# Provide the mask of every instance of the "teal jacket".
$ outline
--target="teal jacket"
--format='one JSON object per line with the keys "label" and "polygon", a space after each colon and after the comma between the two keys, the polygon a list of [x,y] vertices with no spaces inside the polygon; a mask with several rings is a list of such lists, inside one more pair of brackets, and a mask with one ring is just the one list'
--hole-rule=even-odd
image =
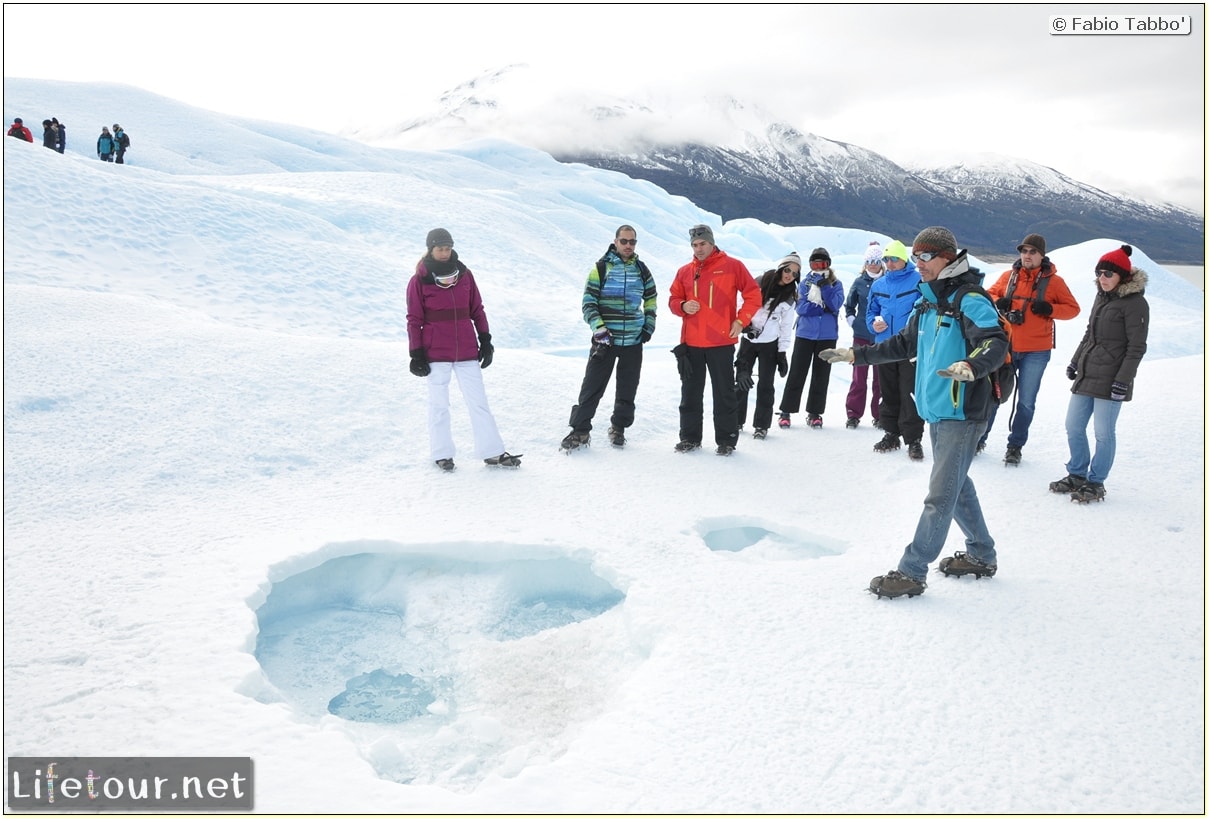
{"label": "teal jacket", "polygon": [[593,332],[607,328],[612,338],[612,344],[619,346],[631,346],[648,341],[654,333],[656,321],[657,293],[653,276],[635,254],[626,262],[617,254],[614,244],[607,251],[589,273],[582,299],[583,318]]}
{"label": "teal jacket", "polygon": [[[920,298],[905,327],[898,334],[873,346],[857,347],[853,350],[856,364],[877,364],[916,358],[915,402],[919,415],[929,423],[947,420],[986,420],[995,404],[989,374],[1003,364],[1008,351],[1008,341],[992,301],[977,293],[967,293],[959,304],[950,305],[959,311],[957,315],[942,313],[939,302],[942,298],[947,301],[962,284],[981,284],[983,276],[977,269],[970,268],[966,254],[963,250],[956,260],[944,269],[935,281],[918,283]],[[938,376],[936,372],[962,360],[968,361],[976,380],[964,382]]]}

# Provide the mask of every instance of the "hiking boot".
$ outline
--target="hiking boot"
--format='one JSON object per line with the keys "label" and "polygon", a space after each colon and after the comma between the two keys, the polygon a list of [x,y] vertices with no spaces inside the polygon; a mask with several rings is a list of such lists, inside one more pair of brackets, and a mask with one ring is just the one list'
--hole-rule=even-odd
{"label": "hiking boot", "polygon": [[1005,465],[1019,466],[1022,458],[1022,452],[1021,447],[1012,446],[1008,446],[1003,460]]}
{"label": "hiking boot", "polygon": [[791,425],[790,414],[786,413],[780,413],[778,421],[779,428],[785,429],[790,428]]}
{"label": "hiking boot", "polygon": [[1106,491],[1104,485],[1100,483],[1085,482],[1081,487],[1071,493],[1071,500],[1077,502],[1085,504],[1091,502],[1101,502],[1105,499]]}
{"label": "hiking boot", "polygon": [[448,472],[454,471],[456,467],[452,458],[443,458],[435,461],[435,464],[442,470]]}
{"label": "hiking boot", "polygon": [[981,441],[977,444],[976,451],[976,455],[980,454],[984,452],[986,448],[986,441]]}
{"label": "hiking boot", "polygon": [[938,569],[945,575],[958,577],[973,573],[976,579],[984,577],[993,577],[997,570],[997,565],[983,563],[973,558],[966,553],[959,551],[952,556],[942,559],[938,565]]}
{"label": "hiking boot", "polygon": [[1062,494],[1070,494],[1078,490],[1087,483],[1085,478],[1071,474],[1068,474],[1065,478],[1049,483],[1050,492]]}
{"label": "hiking boot", "polygon": [[868,590],[879,597],[895,598],[905,595],[909,597],[921,595],[926,588],[926,580],[914,580],[895,569],[882,576],[873,577]]}
{"label": "hiking boot", "polygon": [[922,461],[924,458],[924,454],[921,441],[917,440],[908,443],[908,455],[911,460]]}
{"label": "hiking boot", "polygon": [[766,439],[768,432],[768,430],[764,428],[755,428],[753,435],[753,438],[760,440]]}
{"label": "hiking boot", "polygon": [[720,456],[730,456],[735,450],[735,446],[723,444],[716,447],[716,454]]}
{"label": "hiking boot", "polygon": [[511,455],[505,451],[499,455],[484,460],[484,463],[489,466],[512,467],[512,468],[519,467],[521,455]]}
{"label": "hiking boot", "polygon": [[900,448],[900,439],[898,435],[887,432],[881,441],[873,445],[874,452],[884,453],[896,450]]}
{"label": "hiking boot", "polygon": [[608,438],[610,442],[614,447],[621,448],[625,446],[626,442],[624,431],[624,429],[612,426],[610,426],[607,433]]}
{"label": "hiking boot", "polygon": [[586,447],[590,445],[590,431],[573,431],[562,440],[560,445],[561,449],[566,452],[570,452],[582,447]]}
{"label": "hiking boot", "polygon": [[882,429],[882,423],[879,417],[872,420],[872,424],[873,428],[878,429]]}
{"label": "hiking boot", "polygon": [[846,429],[853,429],[858,428],[860,422],[860,418],[848,418],[846,422]]}
{"label": "hiking boot", "polygon": [[823,421],[821,416],[812,414],[808,418],[808,426],[813,429],[821,429],[823,425]]}
{"label": "hiking boot", "polygon": [[701,448],[701,442],[685,441],[682,440],[675,445],[674,449],[676,452],[683,453],[690,452]]}

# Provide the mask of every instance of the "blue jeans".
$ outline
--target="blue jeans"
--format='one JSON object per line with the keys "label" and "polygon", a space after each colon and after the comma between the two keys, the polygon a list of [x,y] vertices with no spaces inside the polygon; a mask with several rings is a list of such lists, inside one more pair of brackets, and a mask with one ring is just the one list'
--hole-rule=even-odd
{"label": "blue jeans", "polygon": [[[1116,448],[1115,425],[1123,402],[1077,394],[1072,394],[1066,418],[1066,428],[1070,457],[1066,467],[1069,474],[1087,478],[1088,482],[1104,484],[1114,461]],[[1094,457],[1090,452],[1087,431],[1088,422],[1093,419],[1096,447]]]}
{"label": "blue jeans", "polygon": [[[1035,414],[1035,407],[1042,377],[1051,357],[1051,350],[1031,352],[1012,352],[1012,362],[1016,377],[1016,385],[1007,446],[1022,448],[1027,443],[1029,430]],[[998,405],[994,403],[981,443],[985,443],[996,418]]]}
{"label": "blue jeans", "polygon": [[928,425],[933,455],[933,463],[928,491],[914,537],[904,552],[898,567],[902,573],[917,580],[925,580],[929,564],[938,557],[946,541],[951,525],[955,521],[966,537],[966,552],[975,559],[988,565],[995,565],[997,561],[994,542],[987,528],[973,482],[967,475],[986,422],[981,420],[945,420]]}

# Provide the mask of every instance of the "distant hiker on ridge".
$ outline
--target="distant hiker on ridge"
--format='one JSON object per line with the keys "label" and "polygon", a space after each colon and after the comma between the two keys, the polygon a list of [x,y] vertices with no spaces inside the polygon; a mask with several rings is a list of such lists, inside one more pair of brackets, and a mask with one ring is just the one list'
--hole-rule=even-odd
{"label": "distant hiker on ridge", "polygon": [[31,143],[33,142],[33,137],[31,131],[25,126],[21,118],[15,118],[12,125],[8,131],[7,136],[18,138]]}
{"label": "distant hiker on ridge", "polygon": [[108,162],[112,162],[115,149],[115,142],[107,126],[103,126],[102,131],[97,140],[97,155],[103,161]]}

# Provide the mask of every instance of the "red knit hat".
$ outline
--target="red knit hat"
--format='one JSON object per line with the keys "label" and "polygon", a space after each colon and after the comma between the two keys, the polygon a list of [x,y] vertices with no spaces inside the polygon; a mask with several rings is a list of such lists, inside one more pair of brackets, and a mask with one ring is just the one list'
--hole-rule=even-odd
{"label": "red knit hat", "polygon": [[1128,245],[1122,245],[1119,249],[1111,251],[1100,258],[1096,266],[1096,272],[1106,270],[1118,273],[1124,280],[1128,280],[1132,273],[1132,265],[1131,261],[1132,247]]}

